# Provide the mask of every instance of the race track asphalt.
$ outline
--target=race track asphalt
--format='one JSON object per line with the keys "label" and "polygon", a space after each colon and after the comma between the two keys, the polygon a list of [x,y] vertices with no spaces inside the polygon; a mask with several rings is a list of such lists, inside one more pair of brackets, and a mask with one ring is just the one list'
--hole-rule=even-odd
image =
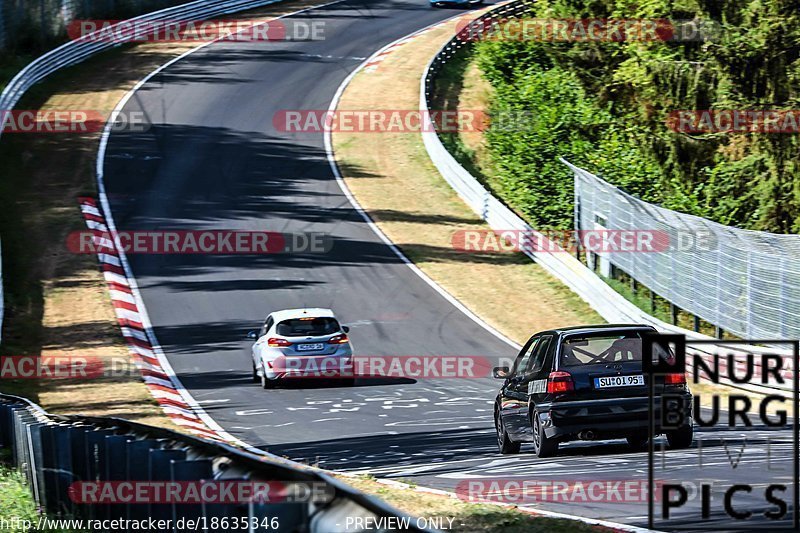
{"label": "race track asphalt", "polygon": [[[214,229],[328,233],[334,238],[330,254],[180,255],[132,254],[128,256],[160,345],[186,388],[222,427],[251,445],[319,466],[413,480],[419,484],[452,490],[464,479],[494,477],[581,479],[642,479],[646,474],[646,454],[631,452],[620,443],[570,443],[556,459],[538,460],[525,453],[514,458],[497,455],[492,427],[492,404],[499,382],[490,378],[361,380],[353,388],[314,383],[265,391],[251,381],[247,331],[257,329],[270,310],[317,306],[333,308],[343,323],[349,324],[357,355],[473,355],[492,361],[515,356],[514,348],[476,323],[421,279],[383,243],[344,196],[328,164],[321,133],[285,133],[274,128],[273,117],[282,110],[326,110],[341,82],[366,58],[381,47],[416,30],[460,13],[456,10],[431,9],[425,1],[348,0],[294,16],[326,22],[323,41],[215,43],[175,63],[143,85],[124,110],[145,112],[152,126],[146,133],[118,132],[111,134],[104,164],[105,185],[118,230]],[[755,474],[724,464],[719,432],[708,432],[717,460],[699,473],[693,452],[667,452],[669,466],[686,479],[752,479]],[[639,524],[647,522],[645,503],[540,503],[542,508]],[[765,448],[764,435],[747,449],[754,469]],[[786,443],[774,445],[771,453],[786,453]],[[789,432],[774,433],[784,442]]]}

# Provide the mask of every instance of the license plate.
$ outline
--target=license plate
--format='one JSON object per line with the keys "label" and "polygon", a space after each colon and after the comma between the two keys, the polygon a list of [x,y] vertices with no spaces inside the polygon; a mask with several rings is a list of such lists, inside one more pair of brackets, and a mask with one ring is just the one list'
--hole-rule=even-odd
{"label": "license plate", "polygon": [[615,376],[594,378],[595,388],[632,387],[630,386],[644,386],[644,375],[629,375],[627,376]]}
{"label": "license plate", "polygon": [[321,350],[325,347],[323,343],[312,343],[308,344],[297,344],[297,351],[314,351]]}

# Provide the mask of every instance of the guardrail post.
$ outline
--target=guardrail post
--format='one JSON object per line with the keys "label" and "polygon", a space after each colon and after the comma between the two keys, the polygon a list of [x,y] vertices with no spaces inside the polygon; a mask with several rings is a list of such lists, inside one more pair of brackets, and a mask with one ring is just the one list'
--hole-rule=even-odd
{"label": "guardrail post", "polygon": [[45,424],[34,420],[30,422],[26,423],[29,465],[30,478],[34,491],[34,496],[35,500],[40,507],[47,508],[47,500],[46,495],[47,485],[44,476],[44,454],[41,431]]}
{"label": "guardrail post", "polygon": [[[154,449],[149,452],[148,475],[147,479],[150,481],[172,481],[171,461],[186,460],[186,451],[181,449]],[[156,520],[167,520],[171,518],[172,514],[172,504],[156,503],[149,504],[149,516]]]}
{"label": "guardrail post", "polygon": [[28,425],[35,422],[34,417],[23,407],[16,407],[14,410],[14,418],[15,446],[14,450],[15,458],[15,464],[24,474],[27,482],[31,487],[35,489],[33,473],[31,469],[32,459],[30,454]]}
{"label": "guardrail post", "polygon": [[12,418],[12,410],[11,405],[5,404],[0,404],[0,448],[5,448],[9,449],[9,452],[13,453],[13,444],[14,440]]}
{"label": "guardrail post", "polygon": [[[73,481],[86,481],[90,480],[88,448],[87,445],[87,436],[93,429],[83,426],[73,426],[71,433],[71,443],[70,456],[72,465]],[[78,516],[85,518],[90,518],[90,509],[85,505],[74,504],[73,508]]]}
{"label": "guardrail post", "polygon": [[[206,480],[212,480],[213,476],[213,464],[211,460],[202,459],[200,460],[172,460],[170,463],[171,474],[171,479],[175,481],[197,481],[199,484]],[[186,527],[178,528],[178,521],[182,518],[187,518],[196,519],[203,516],[203,508],[201,503],[194,504],[172,504],[173,531],[176,533],[182,533],[194,530]]]}
{"label": "guardrail post", "polygon": [[[151,450],[159,449],[160,445],[158,441],[147,439],[129,442],[126,448],[125,473],[125,479],[132,481],[144,481],[148,479],[149,473],[148,467]],[[140,520],[148,517],[149,509],[149,505],[145,503],[132,503],[125,506],[125,518],[132,520]]]}
{"label": "guardrail post", "polygon": [[77,509],[69,496],[70,485],[77,480],[72,459],[73,436],[81,431],[72,426],[62,425],[52,425],[54,444],[55,492],[59,497],[56,513],[60,516],[77,516]]}
{"label": "guardrail post", "polygon": [[[105,446],[104,451],[104,459],[105,465],[104,476],[105,480],[113,482],[126,480],[127,467],[126,460],[128,443],[131,441],[131,437],[126,435],[114,435],[106,437],[104,441]],[[119,503],[115,503],[107,506],[105,516],[110,519],[121,518],[125,517],[126,511],[123,504]]]}
{"label": "guardrail post", "polygon": [[[345,511],[353,516],[404,516],[379,501],[368,497],[333,479],[295,464],[286,464],[267,454],[250,453],[229,445],[117,419],[73,417],[57,417],[48,414],[36,405],[15,397],[0,394],[0,445],[12,447],[14,463],[23,474],[39,502],[46,504],[46,511],[83,519],[121,518],[167,520],[174,519],[172,529],[179,531],[177,519],[207,517],[197,530],[216,531],[244,530],[242,518],[259,518],[257,530],[304,531],[308,533],[328,533],[342,528],[335,521],[344,519],[340,513]],[[307,483],[314,488],[308,496],[319,495],[318,484],[335,491],[336,497],[334,502],[279,500],[204,505],[163,503],[131,505],[111,503],[94,503],[90,497],[103,495],[102,491],[76,492],[75,482],[154,481],[212,481],[271,481],[291,480],[283,483]],[[424,531],[412,525],[408,531]]]}
{"label": "guardrail post", "polygon": [[52,425],[42,425],[39,430],[40,449],[42,454],[40,468],[42,474],[43,498],[42,507],[50,514],[56,514],[60,511],[60,507],[59,503],[63,495],[59,494],[58,473],[58,464],[56,456],[56,426]]}
{"label": "guardrail post", "polygon": [[[102,481],[105,476],[105,441],[106,437],[113,435],[113,431],[106,429],[101,429],[87,432],[85,440],[87,461],[87,481],[96,482]],[[90,517],[98,519],[104,517],[107,511],[107,506],[104,504],[85,505]]]}

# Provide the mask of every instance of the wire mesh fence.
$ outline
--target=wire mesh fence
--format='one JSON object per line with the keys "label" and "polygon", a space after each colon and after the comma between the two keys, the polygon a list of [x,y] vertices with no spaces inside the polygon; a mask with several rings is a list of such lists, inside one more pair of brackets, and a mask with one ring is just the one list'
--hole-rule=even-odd
{"label": "wire mesh fence", "polygon": [[601,253],[611,264],[675,305],[742,338],[800,338],[800,235],[780,235],[728,227],[696,216],[679,213],[640,200],[615,187],[587,171],[571,166],[575,176],[576,228],[582,231],[595,229],[653,231],[665,236],[666,246],[653,253],[634,253],[613,250]]}

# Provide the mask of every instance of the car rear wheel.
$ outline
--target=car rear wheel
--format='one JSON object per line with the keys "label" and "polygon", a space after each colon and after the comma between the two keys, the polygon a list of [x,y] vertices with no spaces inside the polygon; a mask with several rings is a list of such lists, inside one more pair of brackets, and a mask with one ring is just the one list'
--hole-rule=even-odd
{"label": "car rear wheel", "polygon": [[516,443],[511,440],[505,429],[503,421],[498,411],[495,415],[495,424],[497,435],[498,449],[501,454],[514,454],[519,453],[521,445],[520,443]]}
{"label": "car rear wheel", "polygon": [[252,380],[255,384],[259,381],[259,377],[258,375],[256,366],[254,362],[251,363],[252,367]]}
{"label": "car rear wheel", "polygon": [[541,426],[540,416],[538,416],[538,412],[534,411],[531,416],[531,422],[533,437],[534,454],[538,457],[543,458],[551,456],[558,452],[559,443],[554,439],[546,437],[544,430]]}
{"label": "car rear wheel", "polygon": [[266,371],[262,369],[261,382],[261,387],[264,389],[269,389],[274,388],[276,380],[270,380],[266,375]]}
{"label": "car rear wheel", "polygon": [[647,446],[649,438],[646,434],[635,434],[627,436],[627,441],[630,447],[635,450],[644,450]]}
{"label": "car rear wheel", "polygon": [[671,448],[676,449],[683,449],[691,447],[693,440],[693,428],[691,425],[687,425],[675,430],[666,432],[668,442]]}

